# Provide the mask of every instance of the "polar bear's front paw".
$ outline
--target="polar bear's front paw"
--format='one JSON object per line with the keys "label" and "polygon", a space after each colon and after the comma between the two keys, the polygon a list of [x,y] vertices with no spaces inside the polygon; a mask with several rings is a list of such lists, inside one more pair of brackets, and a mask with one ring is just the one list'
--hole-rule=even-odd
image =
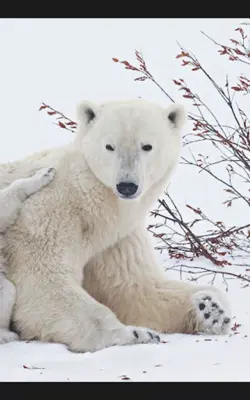
{"label": "polar bear's front paw", "polygon": [[17,334],[7,329],[1,329],[0,327],[0,344],[9,343],[7,342],[17,341],[19,338]]}
{"label": "polar bear's front paw", "polygon": [[[127,328],[131,337],[131,342],[132,344],[139,343],[159,343],[160,341],[160,337],[158,333],[154,331],[150,330],[146,328],[132,326],[128,326]],[[130,342],[129,340],[128,345]]]}
{"label": "polar bear's front paw", "polygon": [[150,343],[160,343],[160,337],[158,333],[149,329],[141,327],[129,326],[122,325],[116,328],[106,331],[97,331],[96,329],[92,331],[92,335],[86,338],[82,341],[80,338],[71,343],[68,347],[70,351],[77,352],[94,352],[108,347],[115,346],[120,346],[137,344]]}
{"label": "polar bear's front paw", "polygon": [[160,337],[158,333],[154,331],[147,328],[142,327],[130,326],[124,326],[123,324],[122,328],[112,330],[110,336],[108,332],[107,340],[106,344],[108,345],[106,346],[121,345],[141,344],[146,343],[160,343]]}
{"label": "polar bear's front paw", "polygon": [[229,332],[230,326],[230,316],[229,306],[223,294],[209,289],[196,292],[192,297],[192,302],[196,319],[198,326],[198,330],[204,332],[214,334],[225,334]]}
{"label": "polar bear's front paw", "polygon": [[26,195],[26,196],[30,196],[49,184],[54,178],[55,174],[55,169],[52,167],[48,167],[40,169],[36,173],[36,174],[31,177],[26,179],[26,181],[24,181],[24,188]]}
{"label": "polar bear's front paw", "polygon": [[55,168],[51,167],[47,167],[39,170],[33,177],[34,181],[38,181],[37,182],[40,187],[41,188],[47,185],[54,179],[55,173]]}

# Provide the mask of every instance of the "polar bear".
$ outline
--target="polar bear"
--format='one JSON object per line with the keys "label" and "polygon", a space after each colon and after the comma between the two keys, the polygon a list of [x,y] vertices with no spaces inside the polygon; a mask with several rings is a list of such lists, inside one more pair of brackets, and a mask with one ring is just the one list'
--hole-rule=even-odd
{"label": "polar bear", "polygon": [[9,342],[18,339],[18,335],[16,333],[9,330],[12,311],[16,298],[16,289],[12,282],[9,281],[6,276],[7,271],[5,258],[3,253],[4,247],[4,234],[6,231],[14,222],[22,205],[27,198],[42,188],[50,183],[54,176],[55,172],[54,168],[43,168],[34,175],[23,179],[18,179],[4,189],[0,190],[0,344]]}
{"label": "polar bear", "polygon": [[75,138],[69,145],[56,149],[46,150],[20,161],[0,166],[0,184],[25,176],[38,168],[53,164],[57,172],[52,183],[26,201],[15,224],[11,226],[6,235],[6,255],[8,259],[8,277],[16,286],[16,301],[12,317],[14,327],[23,340],[36,339],[66,344],[71,351],[80,352],[93,351],[114,345],[159,342],[158,332],[176,332],[189,333],[196,331],[221,334],[229,331],[230,309],[226,296],[214,288],[167,280],[165,274],[156,261],[153,247],[145,227],[145,219],[150,208],[166,187],[172,172],[178,161],[181,147],[181,131],[186,120],[185,109],[180,105],[173,104],[166,109],[158,105],[141,99],[131,101],[110,102],[98,105],[90,102],[82,102],[77,109],[78,130]]}

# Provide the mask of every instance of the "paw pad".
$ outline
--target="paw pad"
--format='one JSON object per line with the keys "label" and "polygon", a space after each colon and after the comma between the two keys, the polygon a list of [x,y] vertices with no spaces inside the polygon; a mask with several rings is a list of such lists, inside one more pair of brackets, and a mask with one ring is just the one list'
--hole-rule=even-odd
{"label": "paw pad", "polygon": [[193,303],[196,313],[197,320],[199,323],[199,329],[204,332],[211,333],[220,334],[228,332],[229,327],[230,319],[227,315],[227,311],[223,308],[226,307],[226,301],[222,303],[219,296],[217,299],[216,293],[209,295],[204,292],[206,291],[196,292],[193,296]]}

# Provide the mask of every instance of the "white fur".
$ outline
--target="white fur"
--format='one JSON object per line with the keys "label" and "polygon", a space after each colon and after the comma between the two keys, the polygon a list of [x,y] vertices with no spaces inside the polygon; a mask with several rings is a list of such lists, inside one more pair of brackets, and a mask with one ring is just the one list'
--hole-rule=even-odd
{"label": "white fur", "polygon": [[50,183],[54,176],[54,168],[43,168],[36,173],[35,175],[28,178],[18,179],[11,183],[7,188],[0,190],[0,344],[19,339],[16,333],[10,331],[9,328],[12,310],[16,299],[16,290],[14,284],[6,278],[7,269],[3,252],[5,243],[3,234],[7,232],[6,231],[14,222],[25,200],[30,196],[49,183]]}
{"label": "white fur", "polygon": [[[181,139],[180,133],[185,121],[185,113],[182,106],[173,105],[166,109],[142,100],[113,102],[98,105],[82,102],[77,111],[79,126],[75,140],[70,145],[57,149],[47,150],[17,162],[0,166],[0,184],[4,185],[19,177],[24,177],[31,172],[52,162],[58,172],[50,186],[39,192],[26,201],[16,222],[7,232],[8,275],[17,287],[17,297],[13,315],[13,321],[22,338],[65,343],[73,351],[94,351],[107,346],[157,341],[156,332],[148,332],[148,328],[161,332],[191,332],[197,330],[213,332],[199,306],[207,292],[219,302],[218,307],[227,313],[227,309],[216,290],[176,281],[168,281],[162,269],[157,265],[152,244],[144,226],[146,217],[151,206],[162,193],[179,158]],[[121,182],[132,183],[139,188],[130,198],[123,199],[116,186]],[[217,333],[224,333],[225,320],[219,320]],[[143,151],[144,145],[152,145],[152,151]],[[114,151],[107,150],[106,145],[112,146]]]}

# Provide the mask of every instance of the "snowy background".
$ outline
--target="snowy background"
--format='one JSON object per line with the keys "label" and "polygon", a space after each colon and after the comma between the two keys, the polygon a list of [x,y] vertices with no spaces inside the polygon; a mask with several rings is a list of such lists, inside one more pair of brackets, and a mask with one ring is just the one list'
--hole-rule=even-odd
{"label": "snowy background", "polygon": [[[207,83],[199,76],[183,68],[175,57],[179,51],[177,42],[196,54],[216,80],[224,82],[227,72],[232,80],[247,68],[228,70],[229,62],[217,55],[214,45],[201,35],[201,30],[223,43],[233,36],[235,30],[243,20],[237,19],[59,19],[0,19],[0,47],[1,51],[0,98],[1,143],[0,152],[0,162],[14,160],[41,149],[69,143],[73,134],[55,126],[52,119],[43,112],[37,112],[42,101],[74,119],[76,103],[84,99],[100,102],[117,99],[141,97],[167,106],[170,102],[151,82],[135,83],[133,73],[112,62],[112,56],[134,62],[134,49],[142,51],[151,72],[176,100],[183,103],[189,109],[190,103],[182,98],[172,80],[181,77],[187,80],[192,87],[198,89],[205,99],[215,110],[220,106],[220,113],[224,112]],[[241,326],[229,335],[221,337],[197,335],[167,335],[161,345],[143,345],[106,349],[94,354],[71,354],[63,345],[40,343],[11,343],[0,346],[0,381],[161,381],[250,380],[250,346],[249,337],[250,323],[249,318],[250,288],[233,280],[229,284],[228,294],[232,304],[234,321]],[[214,218],[219,218],[231,224],[245,223],[245,216],[238,207],[230,211],[225,207],[217,208],[222,200],[212,195],[215,183],[206,177],[200,178],[194,169],[180,166],[175,173],[170,187],[178,204],[188,203],[202,208]],[[159,255],[159,259],[165,266],[170,265],[165,254]],[[223,283],[219,278],[215,284],[225,290]],[[170,276],[179,279],[179,275],[171,271]]]}

